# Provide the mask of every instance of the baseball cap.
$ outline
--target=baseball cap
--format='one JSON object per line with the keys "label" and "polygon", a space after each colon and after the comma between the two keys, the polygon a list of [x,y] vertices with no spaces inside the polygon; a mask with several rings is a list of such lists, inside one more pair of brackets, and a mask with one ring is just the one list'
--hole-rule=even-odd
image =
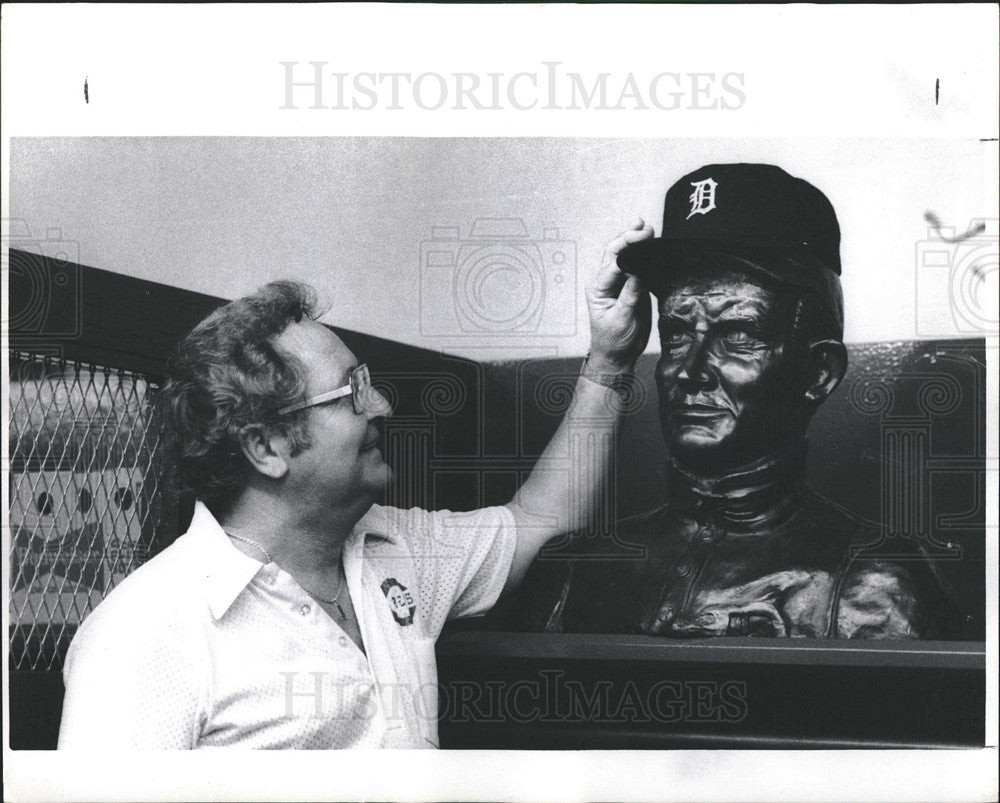
{"label": "baseball cap", "polygon": [[814,290],[843,331],[843,301],[840,283],[840,229],[832,204],[822,192],[807,181],[793,176],[773,164],[732,163],[706,165],[684,176],[669,188],[665,197],[661,236],[629,245],[617,255],[619,269],[642,278],[655,293],[678,267],[695,270],[713,262],[705,256],[717,255],[720,265],[735,262],[783,284]]}

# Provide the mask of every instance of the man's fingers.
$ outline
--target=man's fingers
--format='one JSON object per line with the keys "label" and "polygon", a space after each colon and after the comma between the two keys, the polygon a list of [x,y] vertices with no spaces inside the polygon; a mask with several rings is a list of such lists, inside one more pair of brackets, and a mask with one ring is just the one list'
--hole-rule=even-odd
{"label": "man's fingers", "polygon": [[624,306],[631,308],[635,308],[642,299],[647,296],[647,289],[642,281],[638,277],[630,276],[623,286],[619,296],[619,302]]}
{"label": "man's fingers", "polygon": [[594,296],[616,298],[629,275],[620,270],[612,259],[604,264],[590,285]]}
{"label": "man's fingers", "polygon": [[603,263],[600,271],[591,284],[592,291],[597,297],[617,297],[628,276],[617,267],[616,260],[617,255],[626,245],[646,239],[653,235],[652,227],[640,218],[629,228],[609,243],[605,249]]}
{"label": "man's fingers", "polygon": [[608,244],[605,248],[606,259],[617,256],[627,245],[647,239],[653,236],[653,228],[649,225],[640,219],[631,228],[623,232]]}

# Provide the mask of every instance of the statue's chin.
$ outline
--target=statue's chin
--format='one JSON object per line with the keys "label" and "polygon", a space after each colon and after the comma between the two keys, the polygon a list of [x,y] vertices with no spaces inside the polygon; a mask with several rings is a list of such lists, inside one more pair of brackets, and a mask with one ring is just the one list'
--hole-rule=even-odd
{"label": "statue's chin", "polygon": [[666,447],[675,460],[696,470],[708,474],[717,474],[749,464],[773,454],[805,438],[805,426],[799,426],[793,412],[780,419],[781,425],[771,421],[748,420],[745,416],[740,419],[740,427],[733,415],[671,415],[660,421]]}
{"label": "statue's chin", "polygon": [[665,434],[665,442],[668,450],[673,458],[680,463],[705,474],[718,474],[748,463],[764,455],[749,454],[747,449],[743,448],[730,428],[721,429],[703,425],[685,425],[674,427]]}
{"label": "statue's chin", "polygon": [[729,416],[715,416],[691,420],[682,420],[672,419],[664,425],[665,440],[673,453],[684,452],[713,453],[725,450],[727,442],[732,440],[733,433],[732,420]]}

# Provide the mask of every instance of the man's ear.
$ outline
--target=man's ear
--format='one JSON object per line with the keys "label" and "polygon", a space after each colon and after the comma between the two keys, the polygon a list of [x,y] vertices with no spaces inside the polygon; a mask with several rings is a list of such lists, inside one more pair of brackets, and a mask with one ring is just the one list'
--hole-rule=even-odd
{"label": "man's ear", "polygon": [[808,373],[806,378],[805,397],[807,401],[817,405],[821,403],[833,392],[843,379],[847,368],[847,353],[843,341],[831,340],[812,341],[809,346]]}
{"label": "man's ear", "polygon": [[244,427],[240,432],[238,438],[241,450],[252,467],[262,474],[273,479],[280,479],[288,472],[287,458],[289,450],[286,438],[263,425],[255,424]]}

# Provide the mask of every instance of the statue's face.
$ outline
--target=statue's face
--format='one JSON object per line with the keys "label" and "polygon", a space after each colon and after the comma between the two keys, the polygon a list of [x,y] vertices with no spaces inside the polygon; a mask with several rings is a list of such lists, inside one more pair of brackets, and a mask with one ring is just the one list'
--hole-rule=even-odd
{"label": "statue's face", "polygon": [[793,300],[765,286],[760,279],[734,271],[718,270],[696,275],[679,273],[659,295],[659,328],[662,354],[656,368],[661,424],[668,449],[677,460],[699,470],[715,474],[752,462],[802,438],[808,415],[803,416],[801,401],[801,377],[797,376],[791,348]]}

